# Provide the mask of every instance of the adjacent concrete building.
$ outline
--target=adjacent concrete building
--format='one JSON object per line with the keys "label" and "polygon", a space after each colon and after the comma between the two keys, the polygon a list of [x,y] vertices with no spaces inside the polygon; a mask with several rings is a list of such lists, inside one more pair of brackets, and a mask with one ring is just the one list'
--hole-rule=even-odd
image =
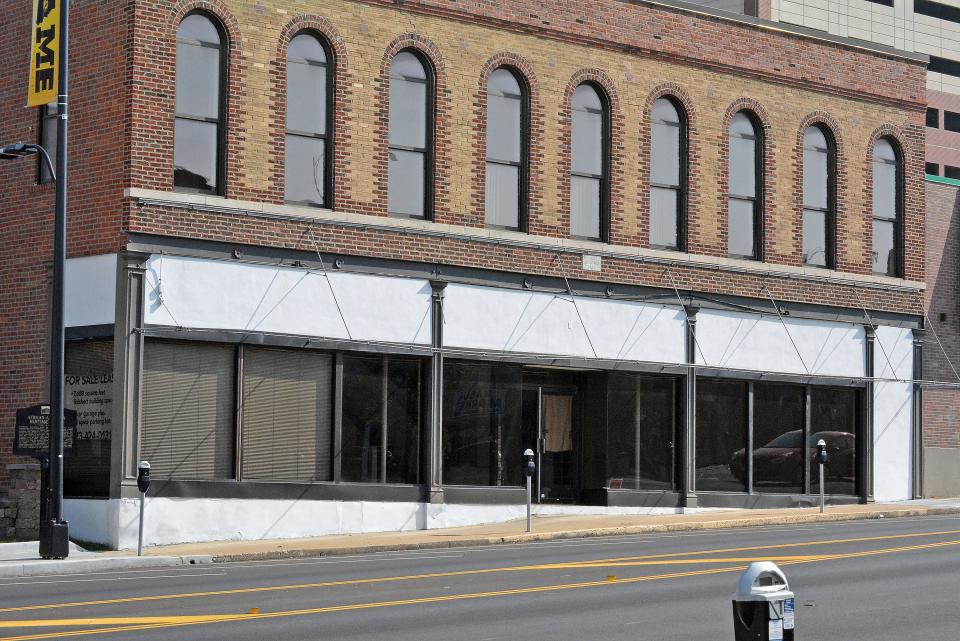
{"label": "adjacent concrete building", "polygon": [[[587,3],[386,1],[101,0],[74,2],[74,84],[66,389],[81,418],[77,449],[67,461],[68,516],[74,536],[125,548],[135,540],[135,463],[148,458],[154,470],[147,542],[277,537],[440,526],[512,518],[522,513],[523,450],[537,452],[536,495],[540,511],[668,511],[696,507],[809,505],[819,488],[810,459],[812,443],[826,439],[832,454],[826,489],[834,502],[908,499],[921,493],[920,333],[924,315],[925,192],[923,179],[926,57],[683,4],[602,0]],[[43,399],[46,266],[53,190],[33,163],[2,165],[0,219],[0,417]],[[42,115],[21,106],[25,61],[0,69],[0,140],[43,140]],[[10,2],[0,54],[15,62],[28,36],[28,8]],[[0,424],[0,458],[12,462],[10,420]]]}

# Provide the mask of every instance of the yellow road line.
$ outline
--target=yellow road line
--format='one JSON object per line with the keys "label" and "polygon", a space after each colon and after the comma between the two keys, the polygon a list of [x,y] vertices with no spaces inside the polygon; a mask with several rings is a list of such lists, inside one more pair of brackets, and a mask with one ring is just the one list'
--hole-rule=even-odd
{"label": "yellow road line", "polygon": [[[744,566],[720,568],[619,579],[613,581],[603,580],[565,584],[519,588],[485,592],[435,596],[410,599],[352,604],[297,610],[262,613],[258,615],[235,615],[233,620],[240,621],[320,614],[412,605],[446,602],[514,595],[567,590],[677,578],[721,573],[742,570]],[[199,620],[181,623],[175,622],[69,631],[1,638],[0,641],[23,641],[87,635],[124,631],[143,630],[185,626],[220,622],[213,618],[219,615],[212,615],[204,620]],[[57,620],[41,620],[32,623],[41,623],[49,627],[57,626]],[[98,620],[100,625],[108,625],[116,619],[105,618]]]}
{"label": "yellow road line", "polygon": [[[245,614],[220,614],[185,616],[132,618],[128,617],[112,617],[77,619],[55,619],[1,622],[0,628],[37,627],[71,627],[79,625],[108,625],[121,627],[112,627],[38,634],[3,638],[0,641],[20,641],[100,634],[123,631],[147,630],[213,623],[239,622],[260,619],[310,615],[412,605],[438,603],[512,595],[548,592],[651,581],[684,577],[723,573],[741,570],[746,566],[737,566],[606,580],[508,589],[495,591],[436,596],[399,600],[341,605],[307,609],[263,613],[255,615]],[[960,540],[833,554],[785,557],[778,558],[784,564],[799,564],[930,549],[960,545]],[[713,559],[704,559],[700,562],[709,562]]]}
{"label": "yellow road line", "polygon": [[27,605],[0,609],[0,613],[141,602],[164,600],[224,596],[281,591],[417,580],[507,572],[538,571],[576,567],[575,563],[604,563],[666,559],[725,553],[851,543],[857,543],[887,540],[960,534],[960,529],[935,532],[877,536],[741,547],[636,556],[617,557],[584,562],[527,565],[383,577],[273,586],[265,586],[196,592],[167,594],[62,603]]}

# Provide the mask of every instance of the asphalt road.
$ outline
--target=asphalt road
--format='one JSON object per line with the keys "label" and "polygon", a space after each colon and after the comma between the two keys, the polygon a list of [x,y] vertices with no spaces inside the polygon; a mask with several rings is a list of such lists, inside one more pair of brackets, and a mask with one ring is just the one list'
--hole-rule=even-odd
{"label": "asphalt road", "polygon": [[708,641],[733,639],[730,598],[740,572],[750,560],[772,560],[780,564],[797,596],[797,639],[828,641],[958,641],[960,633],[960,517],[931,517],[638,536],[629,536],[315,559],[220,564],[148,571],[0,580],[0,640],[79,638],[87,639],[188,640],[488,641],[499,640]]}

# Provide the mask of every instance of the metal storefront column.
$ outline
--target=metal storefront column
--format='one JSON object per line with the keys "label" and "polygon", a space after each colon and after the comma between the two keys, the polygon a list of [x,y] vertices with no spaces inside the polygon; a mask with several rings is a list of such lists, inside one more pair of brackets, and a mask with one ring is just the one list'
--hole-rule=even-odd
{"label": "metal storefront column", "polygon": [[868,504],[874,502],[873,478],[874,414],[873,406],[874,384],[872,380],[875,368],[874,363],[875,331],[872,325],[868,324],[864,326],[865,336],[865,374],[866,380],[863,397],[863,422],[860,448],[860,491],[861,499]]}
{"label": "metal storefront column", "polygon": [[923,498],[924,491],[923,484],[923,421],[922,384],[919,382],[923,380],[922,339],[924,330],[922,327],[913,329],[913,366],[912,377],[914,381],[912,398],[913,458],[913,471],[912,494],[914,499]]}
{"label": "metal storefront column", "polygon": [[125,252],[118,255],[114,336],[114,397],[112,423],[114,427],[111,445],[110,497],[137,496],[136,478],[139,447],[140,388],[142,376],[145,281],[146,264],[150,255],[138,252]]}
{"label": "metal storefront column", "polygon": [[431,503],[443,503],[442,474],[442,441],[443,377],[443,308],[444,292],[447,285],[445,281],[431,280],[432,327],[432,354],[430,362],[429,402],[429,427],[425,477],[428,488],[427,501]]}
{"label": "metal storefront column", "polygon": [[688,366],[686,374],[684,429],[682,452],[681,495],[682,507],[689,508],[696,508],[698,504],[695,485],[696,471],[696,366],[696,326],[698,307],[684,306],[687,321],[686,330],[686,354]]}

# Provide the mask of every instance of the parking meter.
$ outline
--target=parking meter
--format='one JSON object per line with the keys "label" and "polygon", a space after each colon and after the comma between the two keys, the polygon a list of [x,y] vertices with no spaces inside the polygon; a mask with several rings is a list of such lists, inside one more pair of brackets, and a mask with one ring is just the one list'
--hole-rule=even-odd
{"label": "parking meter", "polygon": [[151,467],[148,461],[141,461],[138,465],[137,485],[141,494],[140,499],[140,510],[138,540],[138,556],[142,556],[143,538],[145,503],[145,496],[151,482],[150,473]]}
{"label": "parking meter", "polygon": [[823,465],[827,463],[828,459],[828,455],[826,443],[823,439],[820,439],[817,444],[817,450],[816,457],[818,464]]}
{"label": "parking meter", "polygon": [[827,446],[824,440],[820,439],[817,444],[817,448],[816,459],[818,464],[819,472],[820,504],[820,512],[825,513],[825,468],[828,458]]}
{"label": "parking meter", "polygon": [[525,472],[526,474],[526,488],[527,510],[527,533],[532,532],[532,480],[536,469],[535,458],[535,454],[533,450],[529,448],[523,453],[526,460]]}
{"label": "parking meter", "polygon": [[138,466],[138,470],[137,483],[139,491],[144,495],[147,491],[151,482],[150,471],[151,467],[148,461],[141,461]]}
{"label": "parking meter", "polygon": [[795,598],[782,571],[773,562],[753,562],[740,577],[737,590],[733,599],[733,612],[735,641],[794,641],[795,625]]}

